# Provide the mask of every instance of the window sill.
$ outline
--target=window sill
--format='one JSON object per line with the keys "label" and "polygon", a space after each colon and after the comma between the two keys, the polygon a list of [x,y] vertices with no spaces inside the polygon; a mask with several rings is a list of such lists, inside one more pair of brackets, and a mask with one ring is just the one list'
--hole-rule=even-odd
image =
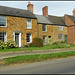
{"label": "window sill", "polygon": [[25,28],[28,29],[32,29],[32,27],[30,28]]}
{"label": "window sill", "polygon": [[28,30],[33,30],[31,29],[25,29]]}
{"label": "window sill", "polygon": [[0,26],[1,27],[7,28],[6,27],[8,26]]}
{"label": "window sill", "polygon": [[64,30],[60,30],[58,31],[62,31]]}
{"label": "window sill", "polygon": [[59,39],[61,41],[64,39]]}
{"label": "window sill", "polygon": [[44,31],[42,32],[46,32],[48,31]]}
{"label": "window sill", "polygon": [[31,42],[26,42],[29,43],[33,43]]}

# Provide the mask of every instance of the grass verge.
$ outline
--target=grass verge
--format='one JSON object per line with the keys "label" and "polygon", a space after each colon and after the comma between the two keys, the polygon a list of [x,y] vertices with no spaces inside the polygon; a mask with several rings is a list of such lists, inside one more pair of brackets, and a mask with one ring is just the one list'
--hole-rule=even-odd
{"label": "grass verge", "polygon": [[62,48],[66,48],[75,47],[75,45],[70,44],[70,46],[67,46],[67,44],[65,45],[58,45],[52,44],[54,45],[45,45],[42,47],[31,47],[25,48],[27,47],[21,48],[17,48],[5,49],[0,49],[0,52],[4,52],[13,51],[19,51],[28,50],[32,51],[33,50],[42,50],[51,49],[55,49],[60,48],[58,49]]}
{"label": "grass verge", "polygon": [[75,47],[75,44],[70,44],[70,47]]}
{"label": "grass verge", "polygon": [[64,52],[56,53],[44,54],[30,55],[18,56],[14,57],[4,58],[1,62],[0,60],[0,64],[12,64],[21,63],[25,63],[26,61],[26,63],[30,62],[28,63],[33,62],[45,60],[57,58],[59,58],[71,56],[75,56],[75,51],[70,51],[68,52]]}
{"label": "grass verge", "polygon": [[70,46],[62,45],[45,45],[42,47],[28,47],[27,49],[31,51],[34,50],[40,50],[51,49],[64,48],[70,48]]}
{"label": "grass verge", "polygon": [[0,49],[0,52],[4,52],[13,51],[22,51],[22,49],[18,48],[13,48],[9,49]]}

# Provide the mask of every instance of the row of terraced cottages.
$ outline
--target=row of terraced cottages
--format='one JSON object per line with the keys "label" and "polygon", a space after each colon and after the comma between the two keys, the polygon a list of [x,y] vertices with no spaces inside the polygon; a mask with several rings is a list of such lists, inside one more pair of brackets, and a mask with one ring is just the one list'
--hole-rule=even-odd
{"label": "row of terraced cottages", "polygon": [[75,44],[75,19],[74,15],[75,13],[75,9],[73,12],[73,16],[69,15],[64,15],[63,17],[59,17],[50,15],[48,15],[48,6],[43,7],[42,9],[43,15],[39,15],[33,14],[33,4],[30,4],[30,1],[27,6],[27,9],[29,10],[26,10],[14,8],[4,6],[0,6],[0,40],[4,42],[9,41],[7,40],[12,40],[16,42],[16,44],[20,47],[25,44],[31,43],[33,39],[33,38],[38,37],[42,39],[43,39],[43,43],[46,45],[47,44],[51,44],[57,41],[65,41],[67,44],[67,42],[73,44]]}

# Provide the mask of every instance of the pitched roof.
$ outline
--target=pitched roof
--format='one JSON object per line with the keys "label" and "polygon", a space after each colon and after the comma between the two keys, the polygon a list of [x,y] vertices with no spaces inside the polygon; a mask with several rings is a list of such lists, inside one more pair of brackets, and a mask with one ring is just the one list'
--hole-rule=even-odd
{"label": "pitched roof", "polygon": [[52,22],[48,20],[47,16],[39,15],[34,15],[36,16],[38,21],[37,20],[38,24],[52,24]]}
{"label": "pitched roof", "polygon": [[11,16],[21,17],[30,18],[36,18],[34,14],[28,10],[26,10],[15,8],[3,6],[0,6],[0,15]]}
{"label": "pitched roof", "polygon": [[65,18],[63,17],[59,17],[50,15],[46,16],[40,15],[34,15],[37,17],[38,23],[39,24],[43,24],[56,25],[63,26],[67,26],[65,23]]}
{"label": "pitched roof", "polygon": [[75,16],[70,15],[66,15],[74,22],[75,22]]}
{"label": "pitched roof", "polygon": [[53,24],[58,25],[67,26],[65,23],[64,17],[58,17],[56,16],[48,15],[49,22],[50,20]]}

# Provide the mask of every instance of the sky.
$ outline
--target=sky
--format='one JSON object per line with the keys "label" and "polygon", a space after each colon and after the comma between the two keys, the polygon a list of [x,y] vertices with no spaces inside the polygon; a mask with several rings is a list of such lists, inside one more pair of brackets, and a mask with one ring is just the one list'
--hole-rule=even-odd
{"label": "sky", "polygon": [[[73,15],[73,9],[75,9],[75,1],[30,1],[32,5],[33,3],[34,7],[33,8],[34,14],[42,15],[42,9],[44,6],[48,6],[48,14],[51,15],[58,16],[62,16],[66,15],[64,14]],[[28,1],[0,1],[0,5],[5,6],[17,8],[23,9],[27,10]]]}

